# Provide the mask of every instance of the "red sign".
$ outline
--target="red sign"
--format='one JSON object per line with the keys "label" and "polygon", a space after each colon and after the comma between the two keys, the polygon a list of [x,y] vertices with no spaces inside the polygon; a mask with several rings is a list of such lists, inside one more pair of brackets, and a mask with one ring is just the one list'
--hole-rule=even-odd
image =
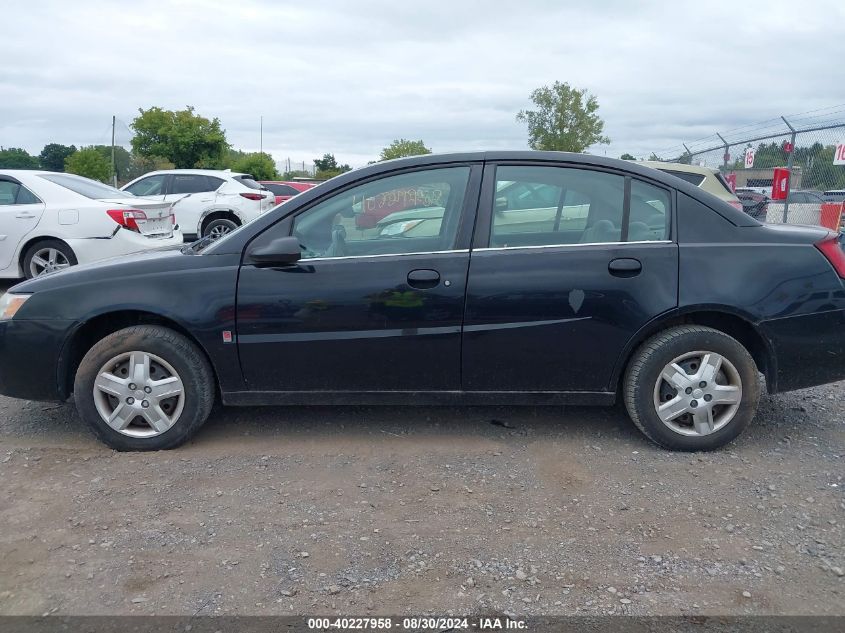
{"label": "red sign", "polygon": [[726,151],[723,157],[724,163],[728,163],[730,160],[730,154],[727,152]]}
{"label": "red sign", "polygon": [[835,148],[833,165],[845,165],[845,142],[839,141]]}
{"label": "red sign", "polygon": [[784,141],[783,145],[782,147],[784,152],[788,154],[792,152],[793,151],[793,147],[792,143],[788,141]]}
{"label": "red sign", "polygon": [[736,192],[736,182],[737,178],[735,173],[730,173],[725,175],[725,178],[729,185],[730,185],[731,191]]}
{"label": "red sign", "polygon": [[790,171],[785,168],[775,168],[773,175],[773,182],[771,200],[785,200],[788,196],[790,176]]}
{"label": "red sign", "polygon": [[753,166],[755,155],[755,150],[752,148],[746,148],[744,156],[744,164],[746,168],[752,168]]}

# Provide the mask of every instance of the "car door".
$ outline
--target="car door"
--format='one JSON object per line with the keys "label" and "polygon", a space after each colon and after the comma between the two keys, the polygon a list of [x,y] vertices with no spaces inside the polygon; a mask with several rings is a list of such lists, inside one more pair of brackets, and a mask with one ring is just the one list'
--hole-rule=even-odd
{"label": "car door", "polygon": [[172,174],[165,200],[175,202],[174,213],[181,230],[188,235],[198,234],[200,221],[205,210],[214,205],[215,201],[215,190],[224,182],[220,179],[200,174]]}
{"label": "car door", "polygon": [[579,166],[553,166],[524,163],[486,166],[469,274],[463,344],[463,386],[466,391],[605,392],[612,390],[611,377],[625,345],[647,321],[677,306],[678,278],[678,248],[671,238],[672,192],[662,186],[609,170]]}
{"label": "car door", "polygon": [[0,270],[4,270],[16,264],[14,256],[18,247],[25,236],[36,227],[45,209],[45,204],[18,180],[12,177],[0,175]]}
{"label": "car door", "polygon": [[[246,256],[239,276],[237,306],[237,339],[244,378],[251,390],[283,392],[322,391],[345,392],[427,392],[460,389],[461,334],[470,239],[481,173],[479,165],[463,164],[444,167],[411,170],[378,177],[325,198],[266,230],[247,248],[257,247],[281,236],[296,235],[303,248],[303,259],[294,266],[264,267],[249,264]],[[355,218],[369,209],[394,205],[403,200],[401,217],[387,218],[378,226],[363,230],[356,226]]]}

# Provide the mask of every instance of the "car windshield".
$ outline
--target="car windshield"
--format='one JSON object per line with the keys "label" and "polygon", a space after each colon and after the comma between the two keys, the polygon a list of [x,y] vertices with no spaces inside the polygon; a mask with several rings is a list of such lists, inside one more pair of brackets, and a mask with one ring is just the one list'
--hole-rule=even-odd
{"label": "car windshield", "polygon": [[119,198],[134,198],[135,196],[129,193],[90,179],[70,174],[64,174],[57,173],[53,174],[41,174],[40,177],[70,190],[78,194],[88,198],[97,200]]}

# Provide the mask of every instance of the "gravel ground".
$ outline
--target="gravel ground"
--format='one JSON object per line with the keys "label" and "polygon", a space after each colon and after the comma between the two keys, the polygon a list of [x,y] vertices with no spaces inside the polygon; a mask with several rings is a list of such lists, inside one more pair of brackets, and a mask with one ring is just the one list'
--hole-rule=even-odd
{"label": "gravel ground", "polygon": [[0,398],[0,614],[218,614],[461,615],[498,612],[520,617],[536,615],[845,614],[845,467],[845,382],[762,399],[757,420],[743,437],[723,451],[703,454],[669,453],[643,440],[620,408],[469,408],[395,407],[218,409],[192,443],[174,452],[118,454],[98,443],[81,424],[73,407]]}
{"label": "gravel ground", "polygon": [[507,613],[518,617],[542,614],[845,614],[844,382],[829,386],[763,399],[756,424],[727,450],[704,454],[671,453],[652,446],[639,435],[619,408],[312,408],[218,409],[193,443],[170,453],[120,454],[107,449],[88,435],[71,406],[0,399],[0,614],[440,614]]}

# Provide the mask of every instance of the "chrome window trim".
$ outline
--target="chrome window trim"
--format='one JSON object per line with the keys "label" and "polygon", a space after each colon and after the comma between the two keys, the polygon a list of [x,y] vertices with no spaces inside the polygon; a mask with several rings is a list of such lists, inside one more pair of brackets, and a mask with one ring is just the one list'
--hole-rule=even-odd
{"label": "chrome window trim", "polygon": [[545,249],[571,247],[602,246],[613,245],[617,247],[629,245],[654,244],[670,244],[675,243],[671,240],[643,240],[641,241],[617,242],[586,243],[539,245],[517,246],[493,247],[476,248],[472,251],[491,251],[514,250],[522,249],[526,250],[535,249]]}
{"label": "chrome window trim", "polygon": [[458,254],[465,253],[469,253],[469,249],[460,249],[456,250],[449,250],[427,251],[403,253],[394,253],[348,256],[322,257],[308,258],[301,258],[298,263],[306,263],[316,261],[346,260],[351,259],[364,259],[390,257],[396,257],[416,255]]}

